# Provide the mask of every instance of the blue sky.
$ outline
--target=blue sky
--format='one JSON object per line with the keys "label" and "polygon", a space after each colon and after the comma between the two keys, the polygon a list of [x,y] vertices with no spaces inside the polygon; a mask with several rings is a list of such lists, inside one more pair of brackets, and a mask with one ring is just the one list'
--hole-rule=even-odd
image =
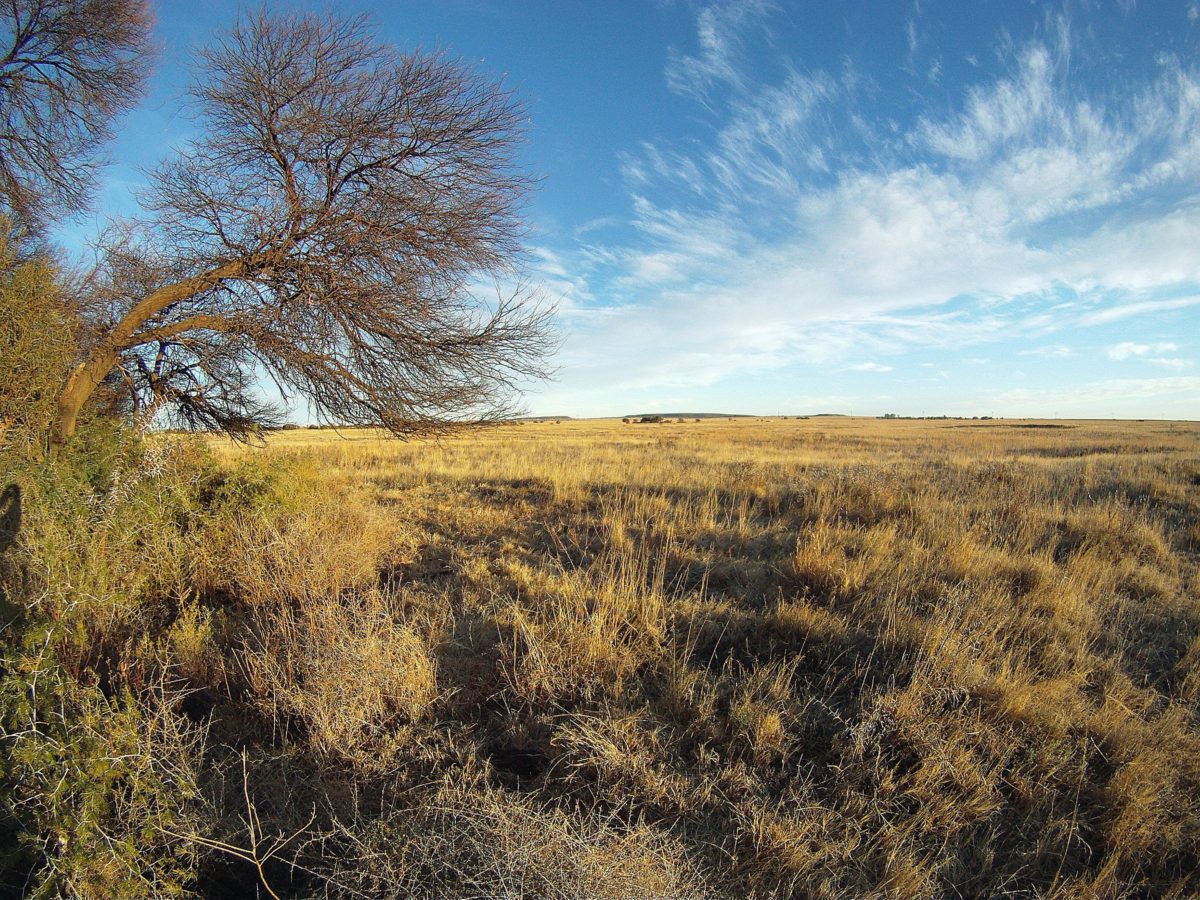
{"label": "blue sky", "polygon": [[[398,2],[272,3],[268,6],[369,12],[386,38],[405,48],[443,49],[508,84],[524,102],[531,120],[522,162],[543,181],[530,202],[528,265],[558,305],[562,344],[555,380],[529,390],[530,412],[581,416],[663,411],[1200,418],[1200,8],[1195,0],[1043,4],[1008,2],[799,3],[795,2]],[[131,213],[140,170],[188,138],[190,125],[182,101],[192,50],[234,20],[239,3],[159,1],[157,35],[162,54],[147,102],[123,121],[96,214],[61,230],[62,243],[77,250],[106,216]]]}

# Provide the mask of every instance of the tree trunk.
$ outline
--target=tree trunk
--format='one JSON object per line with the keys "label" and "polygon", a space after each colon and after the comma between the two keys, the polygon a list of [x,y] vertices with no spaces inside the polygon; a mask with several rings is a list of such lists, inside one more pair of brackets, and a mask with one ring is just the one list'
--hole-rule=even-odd
{"label": "tree trunk", "polygon": [[122,351],[147,341],[169,336],[191,327],[217,329],[227,325],[219,317],[199,315],[163,327],[137,332],[150,319],[175,303],[192,296],[228,278],[235,278],[246,272],[252,263],[259,263],[259,258],[253,257],[249,260],[237,260],[215,268],[201,275],[159,288],[133,305],[127,314],[116,324],[90,356],[72,372],[58,400],[55,420],[52,426],[50,440],[52,445],[62,446],[75,434],[78,416],[83,406],[108,373],[117,365]]}
{"label": "tree trunk", "polygon": [[74,435],[79,414],[83,406],[118,360],[117,352],[108,350],[99,350],[73,371],[57,401],[56,413],[50,436],[51,443],[56,446],[62,446]]}

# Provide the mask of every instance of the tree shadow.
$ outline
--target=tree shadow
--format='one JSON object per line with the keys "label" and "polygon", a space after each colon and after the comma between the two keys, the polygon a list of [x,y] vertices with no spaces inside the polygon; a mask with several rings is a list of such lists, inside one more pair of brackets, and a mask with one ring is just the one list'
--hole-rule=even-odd
{"label": "tree shadow", "polygon": [[22,493],[19,484],[14,482],[6,486],[0,494],[0,553],[5,552],[15,544],[22,524]]}
{"label": "tree shadow", "polygon": [[25,590],[23,582],[23,567],[6,552],[16,545],[22,522],[22,493],[19,484],[13,482],[0,491],[0,623],[7,625],[18,619],[22,611],[20,605],[13,602],[13,597],[20,597]]}

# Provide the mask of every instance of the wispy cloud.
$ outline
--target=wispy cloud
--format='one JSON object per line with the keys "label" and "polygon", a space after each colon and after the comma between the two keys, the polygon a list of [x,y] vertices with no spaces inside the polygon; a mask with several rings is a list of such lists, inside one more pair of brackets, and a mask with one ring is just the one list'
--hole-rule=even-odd
{"label": "wispy cloud", "polygon": [[775,6],[770,0],[737,0],[704,7],[697,16],[696,29],[697,50],[691,54],[674,50],[670,52],[666,75],[669,87],[677,92],[707,103],[712,87],[721,84],[739,87],[743,82],[743,75],[739,64],[745,31]]}
{"label": "wispy cloud", "polygon": [[870,373],[885,373],[893,371],[895,367],[875,362],[866,362],[859,364],[851,365],[847,367],[848,371]]}
{"label": "wispy cloud", "polygon": [[1147,363],[1160,367],[1180,371],[1186,370],[1194,367],[1194,362],[1186,359],[1177,358],[1150,358],[1146,359]]}
{"label": "wispy cloud", "polygon": [[1153,315],[1200,305],[1200,296],[1189,296],[1167,300],[1128,302],[1085,315],[1080,318],[1080,324],[1091,326],[1102,325],[1133,317]]}
{"label": "wispy cloud", "polygon": [[1190,413],[1193,400],[1200,392],[1200,376],[1173,376],[1147,379],[1103,379],[1064,389],[1050,390],[1016,389],[999,392],[991,398],[999,411],[1014,412],[1027,415],[1054,414],[1060,409],[1067,408],[1108,414],[1117,404],[1130,401],[1153,401],[1159,404],[1155,410],[1178,409]]}
{"label": "wispy cloud", "polygon": [[1108,348],[1107,353],[1108,358],[1119,361],[1139,357],[1145,357],[1152,353],[1158,354],[1175,352],[1179,347],[1174,343],[1168,342],[1150,344],[1125,341]]}
{"label": "wispy cloud", "polygon": [[1071,347],[1064,345],[1051,345],[1027,349],[1019,351],[1019,355],[1040,357],[1050,359],[1062,359],[1070,357],[1074,354]]}
{"label": "wispy cloud", "polygon": [[[733,375],[925,348],[956,348],[1014,337],[1028,342],[1027,354],[1064,359],[1072,350],[1049,337],[1059,331],[1200,305],[1200,99],[1200,75],[1178,59],[1164,57],[1150,81],[1084,99],[1070,82],[1071,32],[1061,19],[1047,38],[1011,48],[1007,74],[969,89],[951,113],[926,111],[905,131],[858,114],[865,79],[850,65],[838,72],[806,71],[783,59],[778,80],[756,84],[739,64],[753,25],[772,10],[765,2],[706,6],[697,16],[698,51],[670,56],[667,84],[719,113],[711,139],[701,143],[647,142],[624,162],[636,239],[623,245],[589,244],[575,249],[574,270],[605,309],[574,332],[566,350],[579,380],[626,387],[712,384]],[[1133,354],[1175,368],[1164,349]],[[713,89],[719,84],[733,99],[725,107]]]}

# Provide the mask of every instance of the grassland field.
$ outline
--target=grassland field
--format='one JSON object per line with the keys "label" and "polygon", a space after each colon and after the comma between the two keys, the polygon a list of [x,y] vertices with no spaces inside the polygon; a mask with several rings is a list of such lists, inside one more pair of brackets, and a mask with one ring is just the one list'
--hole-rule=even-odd
{"label": "grassland field", "polygon": [[1184,422],[812,419],[527,422],[404,443],[371,431],[280,430],[251,447],[208,436],[139,435],[101,418],[55,459],[0,454],[0,897],[464,897],[1095,898],[1200,897],[1200,424]]}
{"label": "grassland field", "polygon": [[[470,860],[423,882],[433,890],[570,894],[815,896],[1196,896],[1200,881],[1200,424],[1179,422],[888,421],[827,417],[629,424],[614,420],[522,423],[428,443],[401,443],[367,431],[298,430],[271,434],[264,450],[213,443],[226,461],[266,455],[362,508],[355,523],[314,522],[272,576],[243,559],[240,592],[297,596],[288,628],[261,647],[250,680],[319,752],[360,773],[418,771],[452,795],[458,830],[481,841]],[[347,589],[358,591],[356,619],[328,606]],[[226,572],[255,547],[225,548]]]}

